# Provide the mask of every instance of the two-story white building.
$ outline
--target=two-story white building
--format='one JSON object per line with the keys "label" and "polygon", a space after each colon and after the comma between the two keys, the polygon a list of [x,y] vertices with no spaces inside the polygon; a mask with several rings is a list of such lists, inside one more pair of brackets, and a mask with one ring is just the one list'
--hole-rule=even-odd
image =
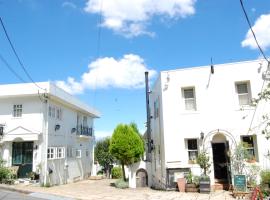
{"label": "two-story white building", "polygon": [[83,103],[74,97],[50,82],[36,83],[41,89],[32,83],[22,84],[18,84],[0,85],[0,157],[5,160],[7,166],[19,166],[18,177],[26,177],[29,172],[35,172],[40,175],[40,183],[49,185],[64,184],[85,178],[91,175],[93,164],[93,149],[95,140],[94,133],[94,119],[100,116],[99,112]]}
{"label": "two-story white building", "polygon": [[238,143],[245,142],[250,155],[261,168],[270,168],[270,159],[269,155],[270,143],[261,132],[264,125],[262,115],[270,111],[269,103],[260,102],[258,106],[252,106],[251,99],[256,97],[263,87],[265,87],[269,81],[264,81],[262,77],[267,68],[267,63],[262,60],[257,60],[253,61],[241,62],[215,65],[211,67],[207,66],[177,69],[168,71],[162,71],[153,86],[150,93],[151,127],[151,137],[153,144],[151,167],[147,169],[152,187],[167,189],[176,187],[176,181],[180,174],[191,170],[194,175],[201,175],[202,171],[196,161],[199,152],[205,149],[210,157],[211,166],[210,171],[211,184],[213,185],[219,182],[226,183],[232,183],[233,172],[231,168],[230,156]]}

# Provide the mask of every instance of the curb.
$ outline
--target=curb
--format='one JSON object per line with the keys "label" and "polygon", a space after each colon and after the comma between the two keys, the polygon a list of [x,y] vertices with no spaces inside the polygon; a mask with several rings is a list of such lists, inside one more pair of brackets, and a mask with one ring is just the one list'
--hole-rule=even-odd
{"label": "curb", "polygon": [[32,191],[21,189],[16,188],[9,186],[1,184],[0,185],[0,189],[2,189],[10,191],[17,192],[25,194],[29,194],[33,192]]}

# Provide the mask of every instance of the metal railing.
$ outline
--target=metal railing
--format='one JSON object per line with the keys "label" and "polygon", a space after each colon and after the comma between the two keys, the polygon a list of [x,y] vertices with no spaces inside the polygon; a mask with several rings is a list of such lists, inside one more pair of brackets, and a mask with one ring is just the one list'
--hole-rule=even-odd
{"label": "metal railing", "polygon": [[78,125],[77,128],[77,135],[90,136],[92,137],[93,135],[93,128],[89,127],[85,127],[81,125]]}

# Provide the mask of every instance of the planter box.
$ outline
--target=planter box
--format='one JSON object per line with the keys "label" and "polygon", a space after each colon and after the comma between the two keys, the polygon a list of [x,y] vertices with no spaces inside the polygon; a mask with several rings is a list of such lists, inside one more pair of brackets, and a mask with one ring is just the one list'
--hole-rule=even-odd
{"label": "planter box", "polygon": [[198,192],[199,190],[199,188],[195,185],[197,184],[186,184],[186,186],[185,191],[188,192]]}
{"label": "planter box", "polygon": [[200,193],[210,193],[211,189],[210,182],[210,180],[200,180],[200,186],[199,187]]}

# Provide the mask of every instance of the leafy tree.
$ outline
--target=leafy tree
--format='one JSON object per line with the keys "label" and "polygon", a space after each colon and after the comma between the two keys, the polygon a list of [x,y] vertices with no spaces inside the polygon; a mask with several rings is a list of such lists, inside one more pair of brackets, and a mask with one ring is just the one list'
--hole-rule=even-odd
{"label": "leafy tree", "polygon": [[113,156],[110,152],[109,150],[110,144],[110,137],[105,138],[97,142],[96,146],[95,147],[95,159],[104,169],[107,176],[108,178],[110,173],[110,165],[112,165],[114,161],[114,157]]}
{"label": "leafy tree", "polygon": [[110,147],[110,151],[113,156],[121,162],[122,168],[124,181],[126,181],[124,166],[132,164],[140,160],[144,152],[144,145],[142,140],[131,125],[121,124],[119,124],[115,129],[111,139]]}
{"label": "leafy tree", "polygon": [[202,152],[198,154],[197,161],[197,162],[203,171],[204,176],[207,176],[208,175],[211,164],[210,163],[210,159],[208,155],[205,151],[202,151]]}

